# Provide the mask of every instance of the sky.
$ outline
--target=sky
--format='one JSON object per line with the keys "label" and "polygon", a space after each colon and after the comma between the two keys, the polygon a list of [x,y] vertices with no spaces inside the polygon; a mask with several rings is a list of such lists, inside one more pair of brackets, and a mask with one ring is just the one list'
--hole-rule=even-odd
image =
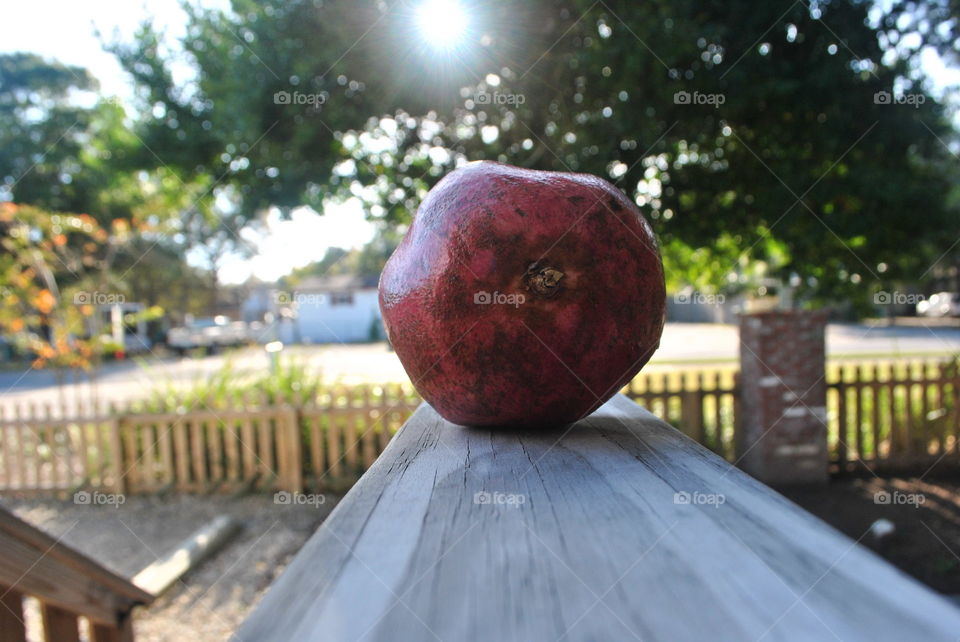
{"label": "sky", "polygon": [[[0,52],[29,51],[70,64],[87,68],[100,82],[102,93],[127,101],[133,96],[130,82],[112,56],[104,51],[95,33],[98,29],[106,40],[129,41],[139,24],[149,17],[162,29],[170,42],[174,42],[183,34],[186,19],[178,0],[33,0],[16,2],[8,0],[3,7],[3,23],[0,27]],[[223,283],[240,283],[253,276],[266,281],[272,281],[309,262],[321,259],[328,246],[359,247],[371,239],[375,230],[364,218],[356,202],[328,208],[321,217],[309,210],[296,210],[290,222],[269,216],[263,231],[244,230],[243,237],[258,249],[258,255],[252,259],[229,257],[219,272]],[[924,51],[922,57],[923,70],[933,79],[933,95],[941,94],[946,87],[960,85],[960,70],[947,68],[933,51]],[[427,23],[420,26],[426,35],[436,38],[452,33],[450,22],[441,25]],[[201,6],[227,8],[230,0],[192,0]],[[195,264],[202,265],[198,252],[187,256]],[[427,5],[442,0],[422,0]],[[425,17],[433,12],[420,12]]]}
{"label": "sky", "polygon": [[244,230],[240,235],[257,247],[259,253],[250,259],[232,255],[226,259],[218,275],[226,283],[241,283],[252,275],[261,280],[273,281],[289,273],[291,269],[322,259],[327,247],[359,247],[371,239],[375,230],[373,224],[367,222],[358,201],[353,201],[343,206],[329,207],[324,215],[320,216],[313,211],[304,208],[293,210],[291,221],[279,221],[279,214],[268,214],[266,234],[255,233],[251,230]]}
{"label": "sky", "polygon": [[[86,67],[100,82],[102,91],[108,96],[131,97],[130,84],[113,56],[105,52],[95,34],[97,28],[109,42],[116,36],[128,42],[140,23],[149,17],[173,39],[183,35],[186,18],[177,0],[152,0],[145,2],[134,0],[30,0],[26,2],[5,2],[3,9],[4,24],[0,29],[0,52],[29,51],[70,64]],[[228,0],[200,0],[200,5],[228,7]]]}
{"label": "sky", "polygon": [[[128,101],[133,95],[129,81],[112,55],[103,51],[100,41],[95,34],[97,29],[108,42],[117,39],[129,41],[139,24],[146,18],[152,18],[169,39],[176,39],[184,33],[185,16],[177,0],[151,0],[145,3],[134,0],[30,0],[26,2],[5,2],[3,9],[3,24],[0,28],[0,52],[28,51],[87,69],[99,80],[102,93]],[[254,258],[227,257],[218,275],[223,283],[241,283],[252,276],[265,281],[273,281],[287,274],[293,269],[321,259],[328,247],[360,247],[371,239],[375,231],[374,225],[366,221],[357,202],[327,208],[322,217],[310,210],[295,210],[290,221],[280,221],[277,215],[268,216],[264,231],[243,230],[242,237],[257,248],[258,254]],[[199,4],[208,7],[228,7],[228,0],[200,0]],[[200,253],[190,253],[187,260],[196,265],[203,265]]]}

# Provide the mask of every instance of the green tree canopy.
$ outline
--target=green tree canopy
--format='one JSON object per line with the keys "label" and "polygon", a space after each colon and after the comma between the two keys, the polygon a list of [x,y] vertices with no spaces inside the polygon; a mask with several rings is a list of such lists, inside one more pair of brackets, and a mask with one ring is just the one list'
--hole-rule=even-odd
{"label": "green tree canopy", "polygon": [[59,210],[83,211],[75,206],[80,198],[76,182],[81,168],[79,159],[94,116],[91,110],[77,106],[69,101],[70,92],[96,90],[96,82],[85,70],[56,63],[49,63],[34,54],[17,53],[0,55],[0,200],[12,200],[14,195],[19,201]]}
{"label": "green tree canopy", "polygon": [[[920,9],[900,2],[877,19],[881,6],[853,0],[814,3],[654,1],[505,1],[470,5],[471,22],[462,48],[438,53],[415,31],[415,8],[407,3],[288,0],[234,0],[229,13],[188,7],[190,19],[182,49],[197,75],[184,87],[173,80],[173,58],[161,52],[159,34],[147,24],[133,43],[112,47],[136,81],[144,113],[139,134],[173,172],[211,174],[230,189],[237,211],[248,220],[271,206],[286,210],[306,203],[319,210],[331,193],[362,198],[371,216],[391,225],[405,225],[425,191],[445,172],[465,160],[492,159],[537,168],[588,172],[608,177],[629,194],[655,223],[673,280],[717,288],[767,274],[793,280],[802,290],[836,298],[868,298],[870,283],[918,277],[951,241],[945,231],[955,228],[956,212],[946,202],[956,167],[943,143],[954,136],[939,105],[931,98],[916,69],[916,51],[894,52],[895,41],[910,31],[946,51],[945,32],[924,27]],[[924,11],[954,16],[952,5],[928,5]],[[317,98],[286,101],[296,92]]]}
{"label": "green tree canopy", "polygon": [[[94,289],[110,286],[111,291],[154,305],[196,310],[196,297],[183,294],[182,289],[196,283],[201,273],[186,266],[183,256],[189,248],[200,247],[218,258],[236,244],[230,216],[216,213],[212,193],[216,178],[196,171],[182,175],[157,162],[131,128],[124,109],[115,101],[97,96],[97,84],[84,69],[47,61],[33,54],[0,54],[0,201],[32,206],[15,211],[34,213],[28,220],[35,236],[43,235],[45,217],[76,221],[76,211],[103,229],[121,229],[127,232],[111,237],[114,242],[84,249],[90,242],[79,234],[61,237],[72,246],[63,250],[89,254],[88,259],[96,263],[97,282],[93,283],[63,261],[50,261],[47,270],[62,287],[82,286]],[[207,300],[216,297],[207,284],[200,288]],[[9,230],[0,225],[0,243],[6,243]],[[176,275],[184,279],[182,287],[175,287],[170,281]],[[203,277],[215,287],[216,281],[208,274]]]}

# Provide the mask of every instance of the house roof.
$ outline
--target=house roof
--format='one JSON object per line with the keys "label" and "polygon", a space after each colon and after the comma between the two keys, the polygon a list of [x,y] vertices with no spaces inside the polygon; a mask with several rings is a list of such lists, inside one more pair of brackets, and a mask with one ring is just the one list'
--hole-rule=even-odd
{"label": "house roof", "polygon": [[353,291],[363,289],[376,289],[379,278],[375,276],[361,276],[344,274],[329,276],[312,276],[304,278],[295,288],[299,291],[334,292],[343,291]]}

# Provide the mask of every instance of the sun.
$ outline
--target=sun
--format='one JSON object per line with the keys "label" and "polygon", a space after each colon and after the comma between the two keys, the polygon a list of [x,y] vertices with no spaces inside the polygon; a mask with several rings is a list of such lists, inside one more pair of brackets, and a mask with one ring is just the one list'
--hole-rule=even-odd
{"label": "sun", "polygon": [[460,43],[465,35],[468,21],[466,13],[460,3],[455,0],[426,0],[417,8],[416,17],[417,25],[422,36],[430,47],[442,50],[454,48]]}

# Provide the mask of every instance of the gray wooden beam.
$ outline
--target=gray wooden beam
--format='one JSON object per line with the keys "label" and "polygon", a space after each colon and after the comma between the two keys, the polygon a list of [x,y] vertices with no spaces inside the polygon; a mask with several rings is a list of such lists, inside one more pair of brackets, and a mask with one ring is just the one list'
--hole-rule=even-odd
{"label": "gray wooden beam", "polygon": [[101,565],[19,518],[5,509],[0,508],[0,584],[10,587],[25,595],[36,597],[47,604],[60,610],[51,610],[51,621],[59,626],[64,620],[59,611],[82,615],[95,621],[111,625],[137,605],[150,605],[154,597]]}
{"label": "gray wooden beam", "polygon": [[663,640],[956,640],[960,634],[960,610],[841,534],[619,395],[569,430],[530,432],[463,428],[446,423],[428,405],[421,406],[374,465],[342,501],[288,567],[238,633],[238,639],[275,640]]}

